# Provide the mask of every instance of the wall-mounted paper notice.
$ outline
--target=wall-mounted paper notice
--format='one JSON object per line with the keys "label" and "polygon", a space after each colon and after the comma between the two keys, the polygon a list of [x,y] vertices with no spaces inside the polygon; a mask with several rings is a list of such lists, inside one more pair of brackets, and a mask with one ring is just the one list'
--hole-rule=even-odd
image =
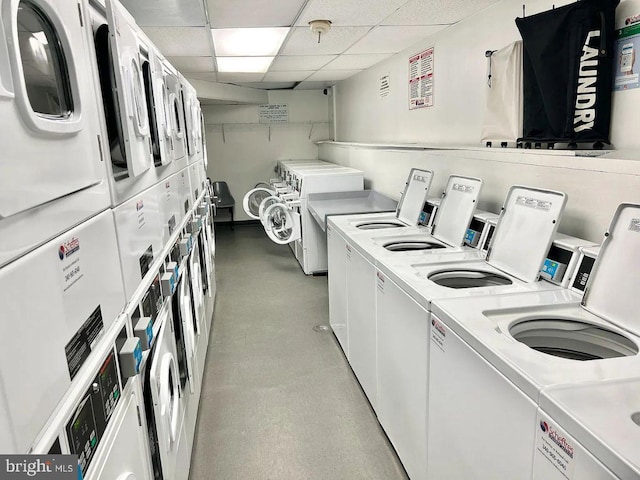
{"label": "wall-mounted paper notice", "polygon": [[433,92],[434,72],[434,49],[433,47],[409,57],[409,110],[434,106]]}
{"label": "wall-mounted paper notice", "polygon": [[379,94],[380,98],[383,98],[388,96],[390,92],[390,77],[389,73],[386,74],[380,77],[379,82]]}
{"label": "wall-mounted paper notice", "polygon": [[259,105],[259,123],[288,123],[288,104],[273,104],[271,105]]}

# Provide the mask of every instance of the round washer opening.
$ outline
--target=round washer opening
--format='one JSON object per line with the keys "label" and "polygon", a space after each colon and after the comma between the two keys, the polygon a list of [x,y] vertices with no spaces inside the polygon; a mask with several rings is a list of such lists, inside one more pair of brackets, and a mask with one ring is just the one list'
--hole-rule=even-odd
{"label": "round washer opening", "polygon": [[397,241],[393,242],[385,243],[384,248],[390,251],[395,252],[416,251],[437,249],[444,248],[444,245],[441,244],[423,241]]}
{"label": "round washer opening", "polygon": [[481,270],[445,270],[432,273],[427,278],[440,286],[457,289],[474,288],[494,286],[511,285],[512,281],[507,277],[494,272],[489,272]]}
{"label": "round washer opening", "polygon": [[508,330],[514,339],[541,353],[562,358],[581,361],[596,360],[638,355],[638,347],[631,339],[607,328],[573,319],[549,318],[540,318],[538,319],[530,319],[515,323]]}
{"label": "round washer opening", "polygon": [[358,229],[367,230],[381,229],[392,228],[398,228],[406,226],[396,222],[368,222],[366,223],[358,224],[357,227]]}

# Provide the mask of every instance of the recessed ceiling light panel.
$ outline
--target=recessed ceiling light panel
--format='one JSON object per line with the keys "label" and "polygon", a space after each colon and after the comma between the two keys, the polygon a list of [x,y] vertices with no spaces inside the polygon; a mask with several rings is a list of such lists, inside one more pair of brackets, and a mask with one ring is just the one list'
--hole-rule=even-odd
{"label": "recessed ceiling light panel", "polygon": [[211,29],[213,37],[215,51],[217,56],[275,56],[279,50],[290,29],[289,27],[280,27],[276,28],[245,28]]}

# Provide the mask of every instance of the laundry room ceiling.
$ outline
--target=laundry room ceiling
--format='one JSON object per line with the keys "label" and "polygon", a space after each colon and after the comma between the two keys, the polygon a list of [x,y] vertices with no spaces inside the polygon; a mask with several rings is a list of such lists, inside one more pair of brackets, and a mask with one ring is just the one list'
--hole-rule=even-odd
{"label": "laundry room ceiling", "polygon": [[[340,0],[264,0],[121,0],[147,34],[163,53],[187,78],[219,82],[264,89],[314,89],[328,87],[369,67],[437,32],[499,1],[495,0]],[[309,25],[311,20],[331,20],[331,29],[318,40],[318,35],[311,32]]]}

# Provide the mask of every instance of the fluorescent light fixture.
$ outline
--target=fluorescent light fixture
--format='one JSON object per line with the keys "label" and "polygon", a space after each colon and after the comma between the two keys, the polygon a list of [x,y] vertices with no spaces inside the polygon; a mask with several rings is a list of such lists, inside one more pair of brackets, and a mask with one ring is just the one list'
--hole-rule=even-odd
{"label": "fluorescent light fixture", "polygon": [[263,73],[267,71],[272,62],[275,57],[272,56],[268,57],[217,57],[216,59],[218,67],[218,72],[247,73]]}
{"label": "fluorescent light fixture", "polygon": [[217,56],[276,56],[282,44],[290,29],[289,27],[280,27],[278,28],[245,28],[211,29],[213,37],[215,51]]}

